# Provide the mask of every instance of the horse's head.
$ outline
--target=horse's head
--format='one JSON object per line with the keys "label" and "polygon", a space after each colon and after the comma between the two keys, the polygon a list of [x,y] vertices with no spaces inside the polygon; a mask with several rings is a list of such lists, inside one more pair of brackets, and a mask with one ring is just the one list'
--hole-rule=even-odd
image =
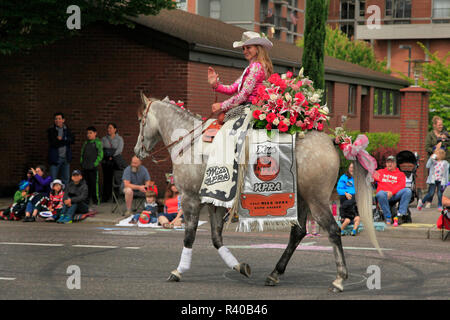
{"label": "horse's head", "polygon": [[141,91],[141,98],[142,104],[138,110],[138,116],[140,123],[140,130],[138,138],[134,150],[135,154],[138,158],[143,159],[149,155],[149,151],[162,139],[159,133],[159,126],[154,111],[151,107],[153,103],[158,103],[158,100],[152,99],[147,98]]}

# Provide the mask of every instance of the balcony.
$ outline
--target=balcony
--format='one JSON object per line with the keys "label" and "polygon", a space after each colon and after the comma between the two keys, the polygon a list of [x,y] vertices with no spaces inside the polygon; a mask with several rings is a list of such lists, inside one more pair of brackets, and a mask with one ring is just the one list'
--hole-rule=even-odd
{"label": "balcony", "polygon": [[362,25],[356,25],[356,39],[361,40],[383,40],[406,39],[439,39],[450,38],[450,23],[437,23],[433,24],[383,24],[379,26],[379,29],[369,29],[374,26]]}

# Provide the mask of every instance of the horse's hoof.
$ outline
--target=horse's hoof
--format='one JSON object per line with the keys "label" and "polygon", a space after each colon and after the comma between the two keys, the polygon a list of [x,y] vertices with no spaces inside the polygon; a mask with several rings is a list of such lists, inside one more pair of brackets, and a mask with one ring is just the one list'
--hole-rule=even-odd
{"label": "horse's hoof", "polygon": [[177,270],[173,270],[175,271],[172,271],[168,279],[167,280],[167,281],[172,282],[179,282],[181,279],[181,275]]}
{"label": "horse's hoof", "polygon": [[274,277],[270,275],[270,276],[267,277],[265,282],[265,286],[275,286],[279,283],[279,279]]}
{"label": "horse's hoof", "polygon": [[333,284],[329,287],[329,291],[333,292],[334,293],[339,293],[343,292],[343,286],[341,285],[337,285],[339,284],[331,283]]}
{"label": "horse's hoof", "polygon": [[245,263],[240,263],[240,264],[234,267],[234,269],[243,275],[248,278],[251,276],[251,269],[249,265]]}

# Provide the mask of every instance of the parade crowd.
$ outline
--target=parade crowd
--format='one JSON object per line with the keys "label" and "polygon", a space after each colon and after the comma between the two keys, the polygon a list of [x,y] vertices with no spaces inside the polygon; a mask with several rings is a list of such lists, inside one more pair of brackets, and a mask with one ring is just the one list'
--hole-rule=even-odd
{"label": "parade crowd", "polygon": [[[75,139],[69,127],[65,124],[66,120],[63,113],[59,112],[54,114],[54,123],[47,131],[49,147],[48,151],[49,167],[40,164],[28,170],[26,174],[26,178],[20,181],[12,203],[6,210],[0,211],[0,219],[7,220],[21,220],[25,222],[45,221],[64,224],[83,220],[95,214],[97,206],[102,202],[107,202],[111,200],[113,192],[122,193],[125,199],[126,207],[126,215],[133,216],[131,223],[157,223],[166,228],[171,228],[181,225],[183,217],[181,207],[179,194],[174,183],[172,175],[168,175],[168,185],[164,198],[157,200],[158,190],[148,171],[137,157],[133,157],[129,166],[122,156],[124,145],[123,138],[119,135],[117,126],[113,123],[107,123],[107,134],[100,139],[97,135],[97,129],[93,126],[86,127],[86,139],[82,144],[80,160],[80,167],[70,172],[70,165],[72,161],[72,149]],[[132,206],[135,197],[146,198],[143,211],[133,215]],[[102,195],[100,195],[99,170],[100,165],[103,176]]]}

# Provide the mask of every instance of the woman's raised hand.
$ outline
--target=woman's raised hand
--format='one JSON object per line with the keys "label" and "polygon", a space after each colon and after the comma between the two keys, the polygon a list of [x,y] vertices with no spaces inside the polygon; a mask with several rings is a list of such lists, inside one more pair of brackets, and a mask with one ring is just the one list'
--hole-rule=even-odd
{"label": "woman's raised hand", "polygon": [[212,67],[209,67],[208,70],[208,83],[213,87],[217,87],[218,75]]}

